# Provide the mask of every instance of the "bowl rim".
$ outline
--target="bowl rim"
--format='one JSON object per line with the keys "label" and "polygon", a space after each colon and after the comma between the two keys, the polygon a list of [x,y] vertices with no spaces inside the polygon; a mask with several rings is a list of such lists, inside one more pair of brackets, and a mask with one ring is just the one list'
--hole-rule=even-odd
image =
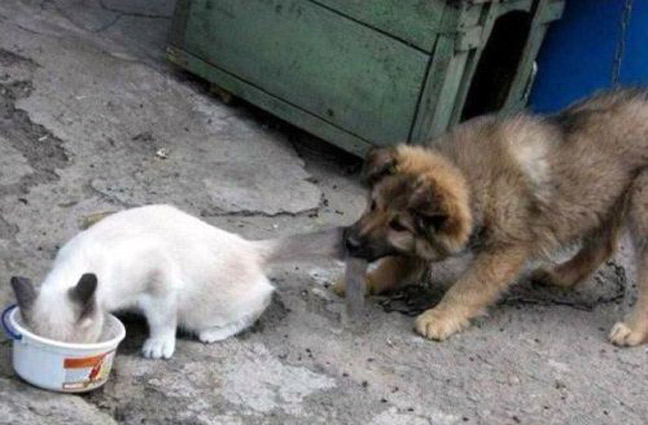
{"label": "bowl rim", "polygon": [[9,314],[9,321],[11,326],[24,337],[31,339],[49,347],[62,349],[86,351],[91,350],[101,350],[115,348],[125,337],[126,333],[124,325],[117,317],[112,314],[107,314],[108,318],[117,324],[118,331],[116,336],[108,340],[94,343],[71,343],[58,341],[40,336],[35,334],[22,325],[16,320],[16,316],[19,312],[19,307],[16,306]]}

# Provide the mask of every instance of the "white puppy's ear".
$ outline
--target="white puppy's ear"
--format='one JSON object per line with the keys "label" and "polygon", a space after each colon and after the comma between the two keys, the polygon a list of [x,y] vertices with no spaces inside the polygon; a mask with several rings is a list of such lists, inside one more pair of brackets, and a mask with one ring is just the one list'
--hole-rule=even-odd
{"label": "white puppy's ear", "polygon": [[98,282],[95,274],[91,273],[86,273],[81,277],[76,286],[69,290],[69,296],[72,302],[74,302],[79,308],[79,320],[89,317],[95,311],[96,303],[95,295]]}
{"label": "white puppy's ear", "polygon": [[28,278],[14,276],[11,279],[11,285],[14,291],[17,301],[17,303],[23,316],[27,315],[31,310],[37,296],[36,290]]}

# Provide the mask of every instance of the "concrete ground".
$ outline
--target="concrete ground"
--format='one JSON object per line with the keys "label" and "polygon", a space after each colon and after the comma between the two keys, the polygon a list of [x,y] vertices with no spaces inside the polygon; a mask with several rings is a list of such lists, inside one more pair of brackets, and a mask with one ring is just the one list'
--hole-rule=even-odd
{"label": "concrete ground", "polygon": [[[468,331],[442,344],[421,339],[412,331],[413,315],[435,302],[443,284],[452,280],[463,261],[451,261],[432,270],[429,291],[414,287],[389,297],[375,298],[369,303],[370,321],[361,325],[341,321],[344,303],[326,288],[342,269],[338,263],[310,264],[280,268],[272,272],[278,291],[271,307],[250,331],[221,343],[206,345],[183,335],[171,361],[144,360],[138,352],[147,330],[141,318],[125,317],[128,335],[120,347],[111,379],[103,388],[87,395],[61,395],[38,390],[20,381],[11,370],[11,341],[0,341],[0,424],[372,424],[376,425],[471,424],[643,424],[647,422],[648,348],[618,349],[607,343],[607,331],[631,304],[633,275],[625,250],[576,292],[562,293],[535,288],[522,281],[489,315]],[[163,55],[173,7],[173,0],[1,0],[0,9],[0,305],[13,301],[8,281],[15,273],[41,280],[59,246],[78,230],[79,221],[89,213],[157,202],[173,203],[215,225],[253,238],[261,238],[353,222],[363,207],[365,197],[357,181],[358,161],[242,102],[228,107],[209,94],[205,83],[166,65]]]}

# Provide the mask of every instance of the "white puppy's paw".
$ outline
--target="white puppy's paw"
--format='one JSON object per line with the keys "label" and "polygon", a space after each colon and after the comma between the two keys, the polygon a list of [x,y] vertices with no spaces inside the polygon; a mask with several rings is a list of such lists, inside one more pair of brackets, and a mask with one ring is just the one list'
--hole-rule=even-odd
{"label": "white puppy's paw", "polygon": [[169,359],[173,355],[175,348],[175,337],[158,337],[154,338],[150,337],[145,341],[142,349],[142,353],[145,358],[154,359],[161,359],[159,358]]}

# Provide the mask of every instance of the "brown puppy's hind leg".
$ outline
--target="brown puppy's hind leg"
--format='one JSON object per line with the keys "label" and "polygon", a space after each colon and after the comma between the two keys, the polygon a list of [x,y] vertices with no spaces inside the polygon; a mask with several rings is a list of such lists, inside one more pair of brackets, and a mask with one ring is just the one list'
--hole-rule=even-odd
{"label": "brown puppy's hind leg", "polygon": [[637,266],[637,284],[638,290],[636,303],[631,311],[625,318],[623,322],[616,323],[611,330],[610,337],[611,342],[620,346],[635,346],[648,341],[648,172],[644,171],[634,180],[628,207],[628,215],[629,227],[634,246]]}
{"label": "brown puppy's hind leg", "polygon": [[534,271],[531,277],[533,281],[542,283],[560,288],[569,289],[595,272],[602,263],[614,255],[618,244],[620,226],[617,222],[605,223],[600,229],[599,229],[583,240],[583,244],[580,250],[574,257],[552,269],[546,268],[540,268]]}

